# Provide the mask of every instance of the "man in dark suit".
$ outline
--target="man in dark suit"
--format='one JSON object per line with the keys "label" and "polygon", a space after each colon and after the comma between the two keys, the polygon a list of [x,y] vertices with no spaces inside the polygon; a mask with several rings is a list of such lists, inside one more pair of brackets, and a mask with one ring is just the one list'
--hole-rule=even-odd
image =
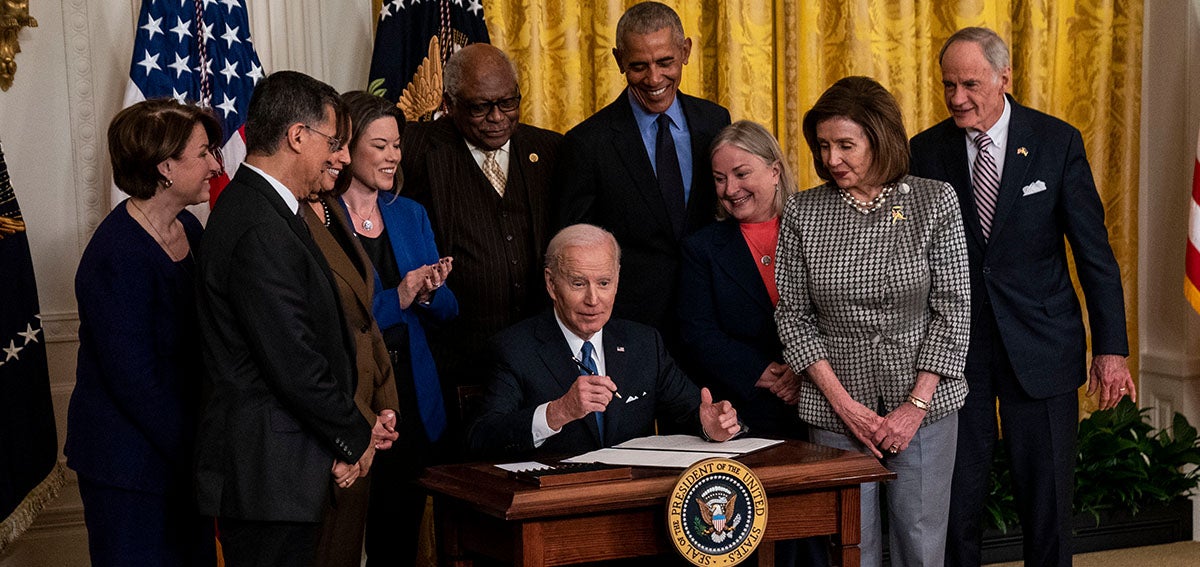
{"label": "man in dark suit", "polygon": [[1078,412],[1077,389],[1085,380],[1086,341],[1080,306],[1070,278],[1064,238],[1069,241],[1088,307],[1093,353],[1088,392],[1099,391],[1100,408],[1112,408],[1125,394],[1137,399],[1125,359],[1128,353],[1123,294],[1119,269],[1109,244],[1102,205],[1087,161],[1080,132],[1063,121],[1022,106],[1004,93],[1011,77],[1008,48],[993,31],[983,28],[964,28],[947,40],[940,57],[945,98],[952,117],[912,138],[912,174],[948,182],[956,189],[966,226],[972,293],[972,326],[966,371],[970,392],[959,416],[958,447],[953,481],[946,564],[979,566],[983,510],[997,429],[995,405],[998,398],[1005,445],[1012,462],[1018,509],[1025,539],[1024,558],[1026,565],[1069,565],[1071,561],[1071,514]]}
{"label": "man in dark suit", "polygon": [[301,73],[282,71],[259,81],[250,102],[246,127],[248,156],[213,210],[204,235],[198,265],[198,303],[209,384],[197,440],[197,489],[200,511],[217,517],[227,565],[307,565],[312,562],[319,525],[333,481],[347,488],[368,466],[373,455],[372,426],[354,404],[356,378],[352,363],[353,344],[343,321],[338,295],[327,264],[299,213],[303,200],[317,192],[339,153],[348,130],[337,117],[341,102],[333,88]]}
{"label": "man in dark suit", "polygon": [[[504,53],[488,44],[472,44],[454,53],[444,69],[444,98],[449,114],[429,123],[410,123],[404,130],[402,169],[404,174],[403,194],[426,206],[440,253],[455,258],[454,270],[447,282],[459,301],[459,316],[431,333],[432,346],[448,401],[460,399],[454,387],[479,385],[471,362],[492,334],[543,309],[546,301],[540,290],[540,254],[548,240],[548,203],[551,177],[562,135],[520,123],[520,94],[514,65]],[[460,429],[456,412],[451,412],[451,434]]]}
{"label": "man in dark suit", "polygon": [[741,431],[736,411],[728,401],[714,403],[707,388],[699,390],[677,367],[654,329],[634,322],[610,318],[618,286],[621,251],[613,235],[597,227],[583,224],[564,228],[551,241],[546,254],[545,285],[554,305],[554,311],[530,318],[494,337],[489,351],[494,363],[482,413],[469,432],[470,449],[483,456],[508,456],[535,451],[556,454],[576,454],[653,434],[656,415],[682,426],[686,430],[716,441],[728,440]]}
{"label": "man in dark suit", "polygon": [[558,170],[557,226],[586,222],[600,225],[613,233],[625,252],[621,270],[625,284],[616,300],[615,315],[654,326],[662,333],[672,353],[679,355],[678,325],[673,312],[682,238],[713,221],[716,207],[709,152],[710,142],[721,129],[730,124],[729,112],[719,105],[677,92],[682,69],[690,57],[691,40],[685,36],[678,16],[671,8],[656,2],[644,2],[632,7],[619,19],[613,56],[629,84],[616,100],[568,132]]}

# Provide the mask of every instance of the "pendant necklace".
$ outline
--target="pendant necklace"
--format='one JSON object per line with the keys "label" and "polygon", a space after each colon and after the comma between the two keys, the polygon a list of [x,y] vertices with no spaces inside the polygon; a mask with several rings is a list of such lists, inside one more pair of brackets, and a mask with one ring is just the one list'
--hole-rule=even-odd
{"label": "pendant necklace", "polygon": [[373,214],[378,208],[377,202],[373,202],[372,207],[372,211],[370,211],[368,216],[363,216],[349,206],[349,202],[347,200],[347,208],[355,215],[361,219],[361,226],[363,230],[368,232],[372,231],[374,227],[374,223],[369,219],[369,215]]}

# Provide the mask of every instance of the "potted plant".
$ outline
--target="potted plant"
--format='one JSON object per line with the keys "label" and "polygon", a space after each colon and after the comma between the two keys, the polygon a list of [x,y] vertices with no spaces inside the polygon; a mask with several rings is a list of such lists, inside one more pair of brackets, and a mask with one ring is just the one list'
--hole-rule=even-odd
{"label": "potted plant", "polygon": [[[1191,505],[1187,498],[1200,484],[1200,448],[1196,428],[1177,412],[1170,426],[1156,432],[1148,421],[1149,408],[1139,409],[1126,397],[1113,409],[1094,412],[1079,423],[1074,501],[1075,514],[1075,553],[1179,541],[1191,537]],[[987,507],[991,529],[985,534],[984,551],[986,561],[1006,561],[1020,559],[1021,535],[1017,532],[1017,516],[1012,491],[1011,473],[1006,453],[998,443]]]}

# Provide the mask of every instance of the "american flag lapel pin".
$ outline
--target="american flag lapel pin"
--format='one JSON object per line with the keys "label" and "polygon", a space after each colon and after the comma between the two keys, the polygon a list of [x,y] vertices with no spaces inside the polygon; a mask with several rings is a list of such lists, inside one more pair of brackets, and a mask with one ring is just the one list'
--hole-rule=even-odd
{"label": "american flag lapel pin", "polygon": [[616,352],[625,352],[625,348],[622,346],[617,346],[616,348]]}

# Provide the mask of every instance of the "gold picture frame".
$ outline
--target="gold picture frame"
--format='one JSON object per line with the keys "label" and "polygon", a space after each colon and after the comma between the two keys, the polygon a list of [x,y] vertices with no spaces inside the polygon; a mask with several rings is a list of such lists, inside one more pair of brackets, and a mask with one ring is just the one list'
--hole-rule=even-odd
{"label": "gold picture frame", "polygon": [[12,86],[17,67],[15,57],[21,50],[19,45],[18,34],[23,27],[38,27],[36,19],[31,16],[29,10],[29,0],[0,0],[0,90],[6,91]]}

